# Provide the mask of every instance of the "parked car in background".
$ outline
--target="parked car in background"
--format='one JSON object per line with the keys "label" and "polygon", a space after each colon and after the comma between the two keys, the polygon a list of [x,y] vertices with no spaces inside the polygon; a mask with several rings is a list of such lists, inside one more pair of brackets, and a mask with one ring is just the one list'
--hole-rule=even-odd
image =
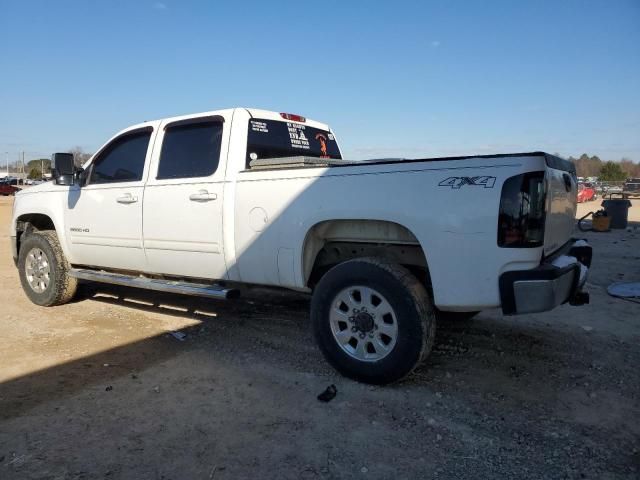
{"label": "parked car in background", "polygon": [[580,203],[595,200],[596,194],[594,188],[588,183],[579,183],[578,185],[577,202]]}
{"label": "parked car in background", "polygon": [[9,185],[18,186],[24,185],[24,180],[20,179],[20,178],[8,176],[4,178],[3,182],[9,184]]}
{"label": "parked car in background", "polygon": [[585,182],[585,188],[589,188],[593,190],[594,193],[593,196],[592,200],[596,200],[598,197],[598,190],[597,186],[595,182]]}
{"label": "parked car in background", "polygon": [[622,193],[623,191],[623,187],[620,185],[608,185],[607,188],[606,192],[607,194],[616,193]]}
{"label": "parked car in background", "polygon": [[606,190],[606,185],[602,184],[604,183],[600,181],[595,181],[597,182],[593,182],[593,185],[595,192],[601,196],[603,196]]}
{"label": "parked car in background", "polygon": [[629,178],[625,183],[623,189],[623,194],[625,198],[632,197],[640,197],[640,178]]}
{"label": "parked car in background", "polygon": [[11,182],[6,180],[2,180],[4,181],[0,181],[0,195],[4,196],[13,195],[21,189],[16,186],[11,184]]}

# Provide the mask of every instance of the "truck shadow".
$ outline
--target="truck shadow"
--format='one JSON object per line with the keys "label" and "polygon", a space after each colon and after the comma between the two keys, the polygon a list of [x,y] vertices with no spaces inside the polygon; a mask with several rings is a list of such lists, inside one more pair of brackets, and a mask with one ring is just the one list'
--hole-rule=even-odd
{"label": "truck shadow", "polygon": [[[306,323],[308,304],[307,298],[284,291],[280,293],[270,291],[270,302],[252,300],[254,296],[265,295],[258,289],[248,289],[248,296],[241,301],[223,302],[112,285],[82,283],[74,302],[94,302],[120,306],[150,314],[165,315],[199,321],[201,323],[178,330],[187,340],[182,342],[168,333],[153,336],[64,363],[0,383],[0,420],[16,417],[41,404],[70,396],[87,389],[96,388],[99,392],[116,380],[128,377],[136,381],[141,372],[200,348],[214,348],[221,344],[229,345],[238,344],[237,353],[245,351],[257,326],[263,326],[267,324],[284,326],[288,329],[301,318]],[[278,321],[284,310],[292,312],[295,320]],[[321,361],[319,352],[316,361]],[[227,352],[233,354],[235,348]]]}
{"label": "truck shadow", "polygon": [[[269,290],[268,298],[262,289],[247,289],[239,300],[223,302],[108,285],[83,285],[78,301],[95,302],[125,307],[146,313],[166,315],[199,320],[198,324],[179,330],[187,336],[183,342],[167,334],[157,335],[65,363],[0,384],[0,420],[19,416],[41,404],[72,396],[82,391],[104,392],[115,381],[139,382],[145,371],[161,364],[176,365],[184,355],[202,355],[221,368],[230,368],[249,378],[257,366],[287,380],[304,377],[313,384],[333,383],[358,385],[338,375],[328,366],[316,347],[311,334],[308,315],[309,295]],[[409,388],[416,393],[431,394],[436,390],[453,394],[460,388],[459,383],[462,378],[467,388],[479,394],[486,392],[507,396],[534,395],[541,382],[547,382],[548,367],[554,369],[559,379],[588,364],[588,359],[580,360],[575,355],[566,353],[571,344],[576,351],[576,338],[563,330],[545,331],[526,325],[516,325],[492,312],[481,314],[479,320],[443,323],[439,325],[433,352],[424,365],[405,381],[387,388]],[[545,366],[540,368],[532,366],[532,361]],[[148,393],[152,395],[151,386],[147,384]]]}

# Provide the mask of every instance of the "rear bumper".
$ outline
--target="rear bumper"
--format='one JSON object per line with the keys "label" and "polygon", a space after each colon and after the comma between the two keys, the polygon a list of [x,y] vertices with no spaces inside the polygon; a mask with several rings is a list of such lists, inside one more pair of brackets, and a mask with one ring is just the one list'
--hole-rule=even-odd
{"label": "rear bumper", "polygon": [[592,256],[592,248],[583,240],[573,241],[567,245],[566,252],[544,263],[537,268],[528,270],[506,272],[501,275],[499,281],[502,308],[504,315],[512,315],[547,311],[567,302],[573,305],[581,305],[589,302],[588,293],[581,291],[587,278]]}

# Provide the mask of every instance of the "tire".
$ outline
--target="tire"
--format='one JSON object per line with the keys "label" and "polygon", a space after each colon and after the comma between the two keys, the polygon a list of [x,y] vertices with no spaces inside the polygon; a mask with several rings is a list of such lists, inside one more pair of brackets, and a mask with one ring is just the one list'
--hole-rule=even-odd
{"label": "tire", "polygon": [[341,374],[358,381],[374,384],[385,384],[400,380],[408,375],[427,357],[433,345],[436,325],[435,311],[431,299],[424,286],[405,267],[374,258],[360,258],[347,261],[332,268],[321,278],[314,291],[311,303],[311,320],[315,339],[328,362]]}
{"label": "tire", "polygon": [[454,312],[442,311],[438,310],[436,313],[437,320],[447,322],[461,322],[470,320],[474,317],[479,313],[481,313],[477,311],[473,312]]}
{"label": "tire", "polygon": [[34,304],[42,306],[54,306],[66,303],[72,299],[77,289],[77,279],[69,276],[70,266],[65,257],[55,231],[40,231],[30,234],[21,242],[18,263],[19,273],[22,286],[26,295]]}

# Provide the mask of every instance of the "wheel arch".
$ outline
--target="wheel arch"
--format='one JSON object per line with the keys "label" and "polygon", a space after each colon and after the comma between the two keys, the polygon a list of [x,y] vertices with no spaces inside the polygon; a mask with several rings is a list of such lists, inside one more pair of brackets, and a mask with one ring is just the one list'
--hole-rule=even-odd
{"label": "wheel arch", "polygon": [[17,216],[14,224],[16,240],[16,253],[19,254],[22,237],[32,232],[47,230],[52,230],[58,232],[52,216],[44,213],[25,213]]}
{"label": "wheel arch", "polygon": [[336,264],[355,258],[374,256],[391,260],[410,269],[426,286],[430,287],[427,254],[414,233],[407,227],[394,221],[374,219],[336,219],[318,221],[306,233],[302,249],[302,273],[305,286],[312,288],[327,270]]}

